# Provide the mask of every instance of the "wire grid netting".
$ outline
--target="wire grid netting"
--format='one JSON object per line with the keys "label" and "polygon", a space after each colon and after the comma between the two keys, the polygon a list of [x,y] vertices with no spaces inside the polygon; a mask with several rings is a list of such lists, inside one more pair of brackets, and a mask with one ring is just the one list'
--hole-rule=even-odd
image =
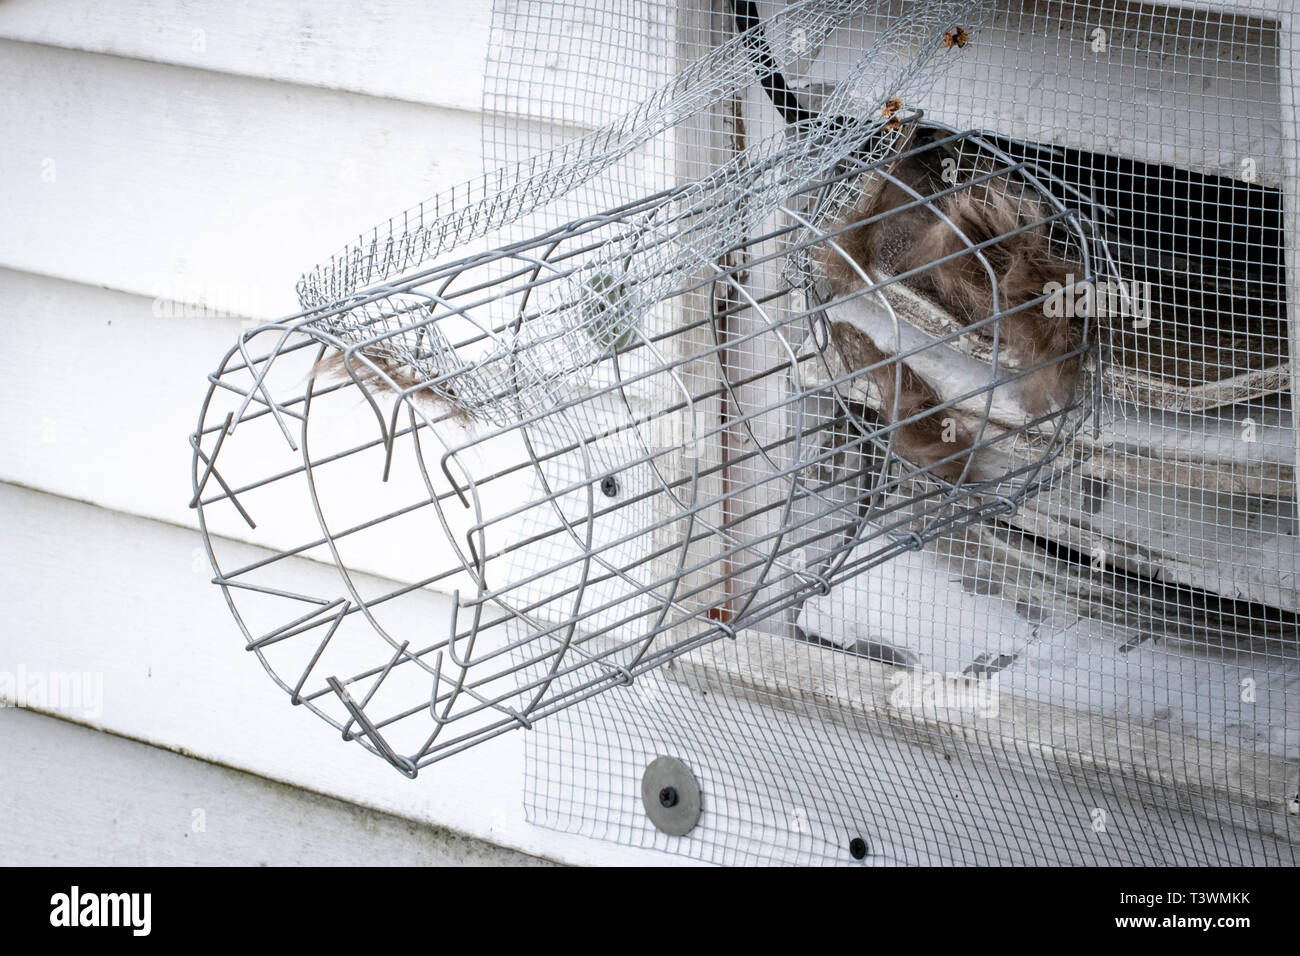
{"label": "wire grid netting", "polygon": [[[496,6],[485,86],[485,176],[389,221],[301,279],[302,315],[245,334],[214,375],[195,442],[195,501],[220,584],[251,649],[290,697],[407,774],[506,731],[527,727],[526,809],[536,822],[723,862],[850,861],[849,840],[862,837],[869,862],[1108,862],[1291,861],[1296,781],[1295,493],[1280,208],[1295,156],[1277,80],[1292,35],[1265,21],[1116,5],[870,2],[574,4],[533,0]],[[703,784],[704,817],[686,838],[658,834],[639,803],[641,771],[661,753],[684,759]]]}
{"label": "wire grid netting", "polygon": [[[864,837],[870,863],[1294,863],[1299,733],[1295,578],[1298,556],[1284,264],[1296,247],[1282,217],[1296,199],[1294,113],[1282,76],[1297,42],[1281,8],[1240,17],[1204,9],[1111,3],[998,3],[971,15],[960,66],[949,70],[921,104],[928,119],[982,132],[989,146],[1038,162],[1039,183],[1101,227],[1110,261],[1098,273],[1101,398],[1095,421],[1074,437],[1071,473],[1009,515],[996,515],[817,594],[728,643],[690,653],[623,691],[584,703],[528,735],[527,809],[542,824],[718,862],[852,862],[851,839]],[[616,106],[582,75],[636,62],[670,22],[682,60],[735,34],[736,4],[628,4],[600,15],[573,4],[516,4],[493,22],[498,46],[522,52],[489,65],[484,139],[490,162],[526,154],[560,133],[506,122],[499,109],[518,90],[540,103]],[[668,169],[717,162],[787,122],[759,82],[717,107],[685,141],[655,157]],[[639,801],[641,773],[660,754],[679,756],[701,780],[705,811],[695,831],[679,839],[655,831]],[[879,27],[862,16],[783,74],[796,100],[812,110]],[[802,284],[797,267],[764,261],[772,242],[756,240],[720,265],[744,272],[752,297]],[[863,474],[862,449],[849,441],[821,466],[829,484]],[[717,453],[743,482],[742,437]],[[728,365],[735,381],[754,365],[746,342]],[[797,291],[765,314],[802,310]]]}

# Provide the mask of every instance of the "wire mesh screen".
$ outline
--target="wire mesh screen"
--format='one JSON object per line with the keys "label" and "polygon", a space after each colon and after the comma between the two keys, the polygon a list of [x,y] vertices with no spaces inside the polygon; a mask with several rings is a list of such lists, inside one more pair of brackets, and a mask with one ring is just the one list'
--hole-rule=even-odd
{"label": "wire mesh screen", "polygon": [[[1177,7],[963,0],[800,0],[796,3],[518,0],[496,6],[485,81],[484,176],[393,217],[301,277],[302,314],[246,332],[213,374],[194,439],[194,498],[219,584],[252,651],[287,695],[408,776],[507,731],[527,731],[526,808],[534,822],[725,862],[1292,862],[1298,784],[1296,451],[1286,308],[1296,150],[1288,82],[1293,35],[1284,17]],[[704,813],[684,837],[658,831],[641,803],[642,773],[663,755],[680,758],[700,782]]]}
{"label": "wire mesh screen", "polygon": [[[1072,248],[1056,228],[1039,235],[1056,264],[1036,279],[1038,314],[1096,324],[1096,414],[1068,439],[1068,472],[1006,514],[992,514],[799,601],[730,642],[693,652],[627,688],[560,715],[528,737],[528,811],[543,824],[723,862],[853,862],[866,844],[866,863],[1294,863],[1298,745],[1295,436],[1291,414],[1285,259],[1296,248],[1283,216],[1294,201],[1295,121],[1283,76],[1296,41],[1283,11],[1103,3],[986,3],[961,23],[960,59],[917,104],[925,115],[905,135],[912,154],[885,171],[924,180],[928,196],[1025,162],[1033,190],[995,178],[985,199],[1033,203],[1032,222],[1070,211],[1088,234]],[[731,507],[761,536],[802,520],[841,527],[809,548],[792,548],[791,565],[817,572],[857,525],[914,508],[918,493],[905,476],[863,492],[862,477],[915,464],[925,433],[896,432],[894,453],[860,437],[864,426],[901,411],[869,374],[800,404],[824,454],[790,515],[768,512],[748,451],[794,429],[790,422],[747,427],[744,414],[777,391],[756,373],[771,356],[745,332],[777,315],[802,316],[837,297],[816,250],[799,249],[801,232],[767,222],[717,264],[742,280],[687,301],[686,315],[716,314],[735,344],[721,360],[730,389],[717,415],[732,422],[712,449],[737,493]],[[489,63],[489,109],[509,90],[526,88],[541,101],[607,103],[604,86],[586,79],[638,59],[667,24],[680,62],[735,35],[744,4],[632,5],[595,16],[582,5],[524,4],[554,28],[549,34],[512,8],[493,25],[508,47],[521,31],[569,65],[569,72]],[[885,4],[855,18],[783,71],[789,102],[757,81],[701,117],[690,135],[655,158],[682,177],[790,124],[789,105],[814,112],[881,27],[903,4]],[[958,395],[965,370],[1026,357],[1017,340],[996,351],[963,310],[915,275],[881,291],[915,328],[952,348],[910,365],[936,389],[920,403]],[[706,811],[691,835],[667,837],[646,820],[638,781],[659,754],[678,755],[701,778]],[[874,177],[849,178],[786,204],[783,225],[869,219]],[[484,129],[488,156],[501,161],[545,144],[490,115]],[[1004,322],[999,332],[1044,343],[1043,356],[1069,353],[1049,324]],[[898,242],[891,255],[928,263],[947,251]],[[899,214],[897,238],[932,224]],[[801,42],[772,25],[772,46]],[[1006,426],[1014,413],[973,418]],[[854,541],[845,563],[870,555]],[[747,594],[743,570],[727,586]],[[582,42],[567,23],[591,25]]]}

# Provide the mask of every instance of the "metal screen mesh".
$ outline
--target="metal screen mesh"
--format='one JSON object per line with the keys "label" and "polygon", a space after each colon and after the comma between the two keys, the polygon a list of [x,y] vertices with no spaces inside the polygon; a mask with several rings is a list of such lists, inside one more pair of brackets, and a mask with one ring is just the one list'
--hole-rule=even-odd
{"label": "metal screen mesh", "polygon": [[[962,59],[921,103],[927,120],[982,132],[995,147],[1042,164],[1042,180],[1066,204],[1089,202],[1115,266],[1099,282],[1102,392],[1095,425],[1075,437],[1072,473],[1019,508],[894,559],[806,601],[736,642],[695,651],[622,691],[560,715],[528,737],[528,811],[541,824],[723,862],[852,862],[851,839],[865,838],[870,863],[1294,863],[1296,818],[1287,814],[1298,780],[1297,541],[1285,261],[1295,246],[1282,214],[1295,200],[1295,121],[1282,77],[1296,41],[1283,12],[1101,3],[990,3],[967,23]],[[499,13],[494,28],[502,46],[551,51],[567,69],[527,56],[489,64],[488,109],[513,90],[578,111],[640,98],[645,91],[586,82],[673,45],[685,60],[736,32],[733,4],[629,4],[595,14],[582,5],[536,4]],[[654,157],[664,169],[711,163],[785,123],[758,82],[701,120],[694,138]],[[641,772],[659,754],[677,755],[701,778],[706,811],[688,837],[658,834],[639,803]],[[823,51],[784,73],[791,91],[810,109],[875,33],[869,15],[834,33]],[[545,144],[545,135],[489,116],[484,141],[490,160],[513,158]],[[757,241],[736,253],[755,297],[792,285],[790,275],[762,262],[767,244]],[[862,473],[854,447],[824,464],[827,481]],[[756,364],[743,344],[727,362],[736,381]],[[729,470],[743,482],[743,460]]]}

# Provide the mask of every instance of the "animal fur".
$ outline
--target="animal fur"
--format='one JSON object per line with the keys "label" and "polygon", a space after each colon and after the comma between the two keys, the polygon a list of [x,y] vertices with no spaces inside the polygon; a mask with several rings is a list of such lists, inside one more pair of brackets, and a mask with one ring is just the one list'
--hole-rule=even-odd
{"label": "animal fur", "polygon": [[450,419],[462,425],[469,425],[471,420],[469,412],[454,401],[455,393],[448,385],[436,386],[427,384],[427,379],[412,373],[408,366],[382,356],[367,353],[366,360],[354,359],[349,365],[345,360],[345,352],[331,351],[317,359],[309,377],[320,380],[354,380],[370,395],[395,394],[394,384],[399,391],[413,390],[412,397],[428,405],[438,419]]}
{"label": "animal fur", "polygon": [[[1041,306],[1025,304],[1041,297],[1048,282],[1065,283],[1067,274],[1082,270],[1052,253],[1046,226],[1039,224],[1012,235],[1024,226],[1041,221],[1045,214],[1040,204],[1002,176],[957,191],[935,202],[952,225],[923,205],[901,210],[916,197],[882,175],[865,174],[860,201],[835,229],[837,246],[872,279],[917,271],[903,281],[966,326],[1001,312],[998,341],[1022,368],[1047,363],[1026,377],[1022,394],[1026,412],[1037,417],[1067,403],[1080,373],[1077,356],[1065,357],[1080,345],[1079,333],[1068,317],[1048,317]],[[940,403],[934,390],[918,375],[883,350],[862,331],[845,322],[832,323],[832,339],[850,369],[885,363],[868,372],[883,396],[886,416],[892,424],[934,408]],[[903,457],[949,480],[962,471],[964,456],[939,467],[933,463],[970,448],[971,437],[959,429],[955,441],[942,442],[942,416],[933,414],[896,429],[895,446]],[[943,160],[956,156],[936,147],[895,162],[888,172],[924,198],[951,188],[942,180]],[[839,251],[824,243],[820,254],[822,269],[836,298],[846,296],[863,287],[862,276]],[[962,234],[974,244],[990,242],[982,251],[992,270],[996,287],[980,259],[969,251]],[[911,136],[899,152],[924,143],[927,132]],[[902,375],[900,400],[895,408],[892,400],[896,375]],[[854,225],[868,218],[891,212],[872,224]],[[983,159],[975,175],[993,171]],[[963,178],[972,176],[967,158]]]}
{"label": "animal fur", "polygon": [[[869,373],[881,393],[882,405],[891,424],[934,409],[940,403],[930,386],[904,363],[890,360],[892,356],[878,348],[870,337],[848,322],[836,322],[831,327],[832,340],[848,367],[861,369],[877,365]],[[972,442],[968,435],[958,428],[954,441],[943,441],[944,415],[926,414],[917,421],[894,428],[894,451],[900,456],[951,482],[956,482],[964,469]],[[894,401],[896,386],[899,400]],[[953,461],[942,461],[954,455]]]}

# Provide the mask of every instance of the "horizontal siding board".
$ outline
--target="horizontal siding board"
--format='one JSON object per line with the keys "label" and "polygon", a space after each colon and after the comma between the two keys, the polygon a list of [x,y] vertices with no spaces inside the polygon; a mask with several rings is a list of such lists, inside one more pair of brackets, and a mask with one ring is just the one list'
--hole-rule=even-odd
{"label": "horizontal siding board", "polygon": [[401,866],[538,865],[546,861],[448,831],[372,810],[30,711],[0,708],[0,764],[6,768],[6,786],[0,789],[0,817],[12,824],[0,829],[0,866],[295,866]]}
{"label": "horizontal siding board", "polygon": [[0,41],[0,165],[0,199],[7,213],[0,234],[0,265],[146,295],[205,301],[211,308],[265,318],[296,312],[296,277],[364,230],[442,190],[481,174],[479,120],[472,114],[350,94]]}
{"label": "horizontal siding board", "polygon": [[30,274],[0,269],[0,293],[7,305],[0,322],[7,345],[0,353],[0,399],[7,410],[0,422],[0,440],[8,452],[0,458],[0,479],[107,507],[176,523],[196,524],[188,507],[190,476],[186,437],[194,428],[208,373],[240,332],[240,319],[156,318],[148,298]]}
{"label": "horizontal siding board", "polygon": [[436,0],[419,4],[394,0],[363,4],[332,0],[304,4],[298,0],[239,0],[221,3],[190,0],[127,0],[109,5],[97,0],[71,0],[56,5],[32,0],[12,0],[0,5],[0,38],[305,85],[334,89],[476,112],[481,104],[483,67],[487,55],[491,4]]}

